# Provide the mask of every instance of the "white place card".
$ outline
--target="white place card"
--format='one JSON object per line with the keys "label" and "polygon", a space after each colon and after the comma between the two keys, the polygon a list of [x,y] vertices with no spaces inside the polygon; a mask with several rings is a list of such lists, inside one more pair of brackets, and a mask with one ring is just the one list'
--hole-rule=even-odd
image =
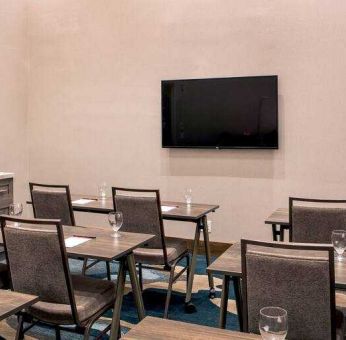
{"label": "white place card", "polygon": [[65,244],[66,248],[71,248],[79,245],[91,240],[93,238],[83,237],[72,236],[65,239]]}
{"label": "white place card", "polygon": [[71,202],[74,204],[84,205],[92,202],[95,200],[87,199],[79,199]]}
{"label": "white place card", "polygon": [[177,207],[173,206],[161,206],[162,213],[163,212],[168,212],[175,209]]}

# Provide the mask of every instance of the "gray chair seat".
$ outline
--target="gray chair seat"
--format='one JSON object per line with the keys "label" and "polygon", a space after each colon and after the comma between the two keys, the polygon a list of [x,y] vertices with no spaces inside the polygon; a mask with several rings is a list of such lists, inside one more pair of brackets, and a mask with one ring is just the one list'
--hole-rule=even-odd
{"label": "gray chair seat", "polygon": [[[88,277],[76,275],[71,275],[77,310],[80,322],[87,320],[101,309],[110,304],[113,304],[115,299],[115,285],[113,282],[90,278]],[[70,305],[68,304],[61,304],[42,302],[38,302],[28,309],[29,313],[35,317],[46,322],[60,324],[73,324],[73,318]]]}
{"label": "gray chair seat", "polygon": [[0,288],[7,288],[9,283],[9,281],[8,268],[6,264],[2,263],[0,263]]}
{"label": "gray chair seat", "polygon": [[[142,263],[152,265],[164,265],[165,263],[164,258],[163,249],[148,248],[138,248],[134,250],[135,259],[137,263]],[[168,263],[169,263],[175,260],[185,252],[188,250],[186,242],[184,241],[166,240],[167,258]]]}

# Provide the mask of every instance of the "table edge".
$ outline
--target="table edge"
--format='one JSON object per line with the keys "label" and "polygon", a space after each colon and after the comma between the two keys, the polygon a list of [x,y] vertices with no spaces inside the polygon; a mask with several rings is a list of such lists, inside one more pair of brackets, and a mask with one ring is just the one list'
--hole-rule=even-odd
{"label": "table edge", "polygon": [[[32,296],[32,299],[29,301],[20,306],[15,308],[10,311],[6,312],[0,316],[0,321],[5,319],[15,314],[29,306],[30,306],[38,302],[39,301],[39,297],[37,296]],[[21,293],[13,291],[12,292],[15,293],[24,294],[26,293]],[[27,294],[25,295],[29,295],[31,294]]]}
{"label": "table edge", "polygon": [[[93,256],[94,259],[104,261],[111,261],[119,259],[129,255],[136,249],[147,243],[151,240],[157,236],[151,234],[147,234],[147,235],[151,235],[151,237],[139,243],[135,246],[130,248],[129,250],[125,250],[117,255],[112,257],[98,256]],[[66,250],[68,257],[77,258],[90,258],[90,255],[87,255],[81,254],[77,252],[73,252],[69,251],[69,249],[73,249],[73,247],[71,248],[66,248]]]}

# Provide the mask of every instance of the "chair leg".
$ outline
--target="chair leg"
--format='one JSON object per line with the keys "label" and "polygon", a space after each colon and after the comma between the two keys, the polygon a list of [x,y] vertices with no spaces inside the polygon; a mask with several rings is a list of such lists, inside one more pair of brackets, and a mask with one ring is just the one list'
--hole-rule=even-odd
{"label": "chair leg", "polygon": [[16,335],[15,339],[18,340],[20,340],[24,339],[23,325],[24,321],[23,319],[23,315],[19,315],[18,320],[18,324],[17,328]]}
{"label": "chair leg", "polygon": [[110,263],[108,260],[106,263],[107,277],[108,281],[111,281],[111,274]]}
{"label": "chair leg", "polygon": [[165,305],[164,318],[168,319],[168,313],[170,302],[172,291],[173,282],[174,278],[175,269],[175,265],[174,264],[171,268],[169,282],[166,299]]}
{"label": "chair leg", "polygon": [[56,340],[60,340],[61,339],[61,335],[59,326],[56,326],[55,328]]}
{"label": "chair leg", "polygon": [[92,325],[91,321],[85,328],[84,332],[84,336],[83,339],[85,340],[89,340],[90,330]]}
{"label": "chair leg", "polygon": [[143,271],[142,264],[140,263],[138,264],[138,268],[139,282],[141,291],[143,292]]}
{"label": "chair leg", "polygon": [[191,255],[187,254],[186,259],[186,293],[188,289],[188,280],[190,272],[190,256]]}
{"label": "chair leg", "polygon": [[82,273],[82,275],[85,275],[86,273],[86,269],[88,260],[86,257],[83,262]]}

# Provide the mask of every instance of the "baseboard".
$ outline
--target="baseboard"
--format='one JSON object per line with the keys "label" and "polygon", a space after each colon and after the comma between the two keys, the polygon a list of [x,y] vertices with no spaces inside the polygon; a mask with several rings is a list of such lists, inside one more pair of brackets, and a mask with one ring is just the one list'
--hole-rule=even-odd
{"label": "baseboard", "polygon": [[[232,244],[233,243],[228,243],[220,242],[210,241],[210,247],[211,255],[214,256],[219,256],[227,250]],[[181,241],[181,240],[187,242],[188,247],[191,251],[193,247],[193,240],[191,239],[176,238],[172,237],[167,237],[167,239]],[[198,253],[201,254],[205,254],[204,240],[200,240],[199,242]]]}

